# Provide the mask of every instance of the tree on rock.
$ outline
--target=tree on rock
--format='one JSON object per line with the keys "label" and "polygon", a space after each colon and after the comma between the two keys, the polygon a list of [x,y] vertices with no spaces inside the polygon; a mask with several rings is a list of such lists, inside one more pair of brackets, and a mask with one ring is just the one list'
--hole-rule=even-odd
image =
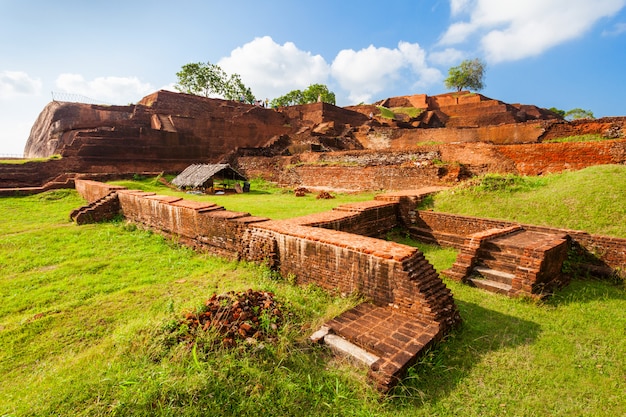
{"label": "tree on rock", "polygon": [[244,102],[251,103],[256,99],[252,92],[250,88],[246,86],[242,81],[239,74],[234,73],[236,74],[232,74],[225,84],[224,91],[224,98],[228,100],[243,100]]}
{"label": "tree on rock", "polygon": [[459,91],[466,89],[478,91],[484,89],[484,80],[485,64],[480,59],[476,58],[471,60],[465,60],[458,66],[449,68],[448,76],[444,81],[446,89],[455,89]]}
{"label": "tree on rock", "polygon": [[334,105],[336,102],[335,94],[329,90],[327,86],[322,84],[312,84],[303,91],[299,90],[293,90],[286,94],[271,101],[271,107],[277,107],[306,104],[317,102],[319,101],[329,103]]}
{"label": "tree on rock", "polygon": [[590,119],[594,119],[595,118],[593,112],[579,108],[575,108],[568,111],[564,113],[564,118],[567,120]]}
{"label": "tree on rock", "polygon": [[557,107],[552,107],[548,109],[548,110],[554,113],[560,117],[563,118],[565,117],[566,113],[564,110],[556,108]]}
{"label": "tree on rock", "polygon": [[244,85],[238,74],[233,74],[229,77],[223,69],[217,65],[208,63],[190,63],[183,66],[181,71],[177,72],[178,82],[174,87],[181,92],[209,97],[213,95],[221,96],[228,100],[243,100],[249,103],[254,102],[254,96],[249,88]]}
{"label": "tree on rock", "polygon": [[304,104],[309,103],[317,102],[319,101],[335,105],[336,101],[335,94],[329,90],[327,86],[322,84],[313,84],[306,88],[302,93]]}

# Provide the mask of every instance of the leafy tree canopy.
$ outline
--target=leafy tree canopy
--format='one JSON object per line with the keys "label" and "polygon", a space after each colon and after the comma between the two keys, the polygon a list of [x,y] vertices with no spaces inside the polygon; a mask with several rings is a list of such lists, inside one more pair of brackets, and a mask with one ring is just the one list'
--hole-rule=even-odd
{"label": "leafy tree canopy", "polygon": [[476,58],[471,60],[465,60],[458,66],[449,68],[448,76],[444,81],[446,88],[460,91],[464,89],[474,90],[478,91],[484,88],[484,81],[485,64],[480,59]]}
{"label": "leafy tree canopy", "polygon": [[585,110],[580,108],[576,108],[568,111],[564,113],[564,118],[568,120],[587,119],[593,119],[595,118],[593,114],[590,110]]}
{"label": "leafy tree canopy", "polygon": [[548,109],[548,110],[563,118],[565,117],[566,112],[563,110],[559,109],[555,107],[552,107]]}
{"label": "leafy tree canopy", "polygon": [[312,84],[303,91],[299,90],[293,90],[286,94],[271,101],[271,107],[277,107],[306,104],[321,101],[335,105],[336,101],[335,94],[329,90],[327,86],[322,84]]}
{"label": "leafy tree canopy", "polygon": [[218,95],[223,97],[228,100],[242,100],[249,103],[254,102],[254,96],[249,88],[244,85],[239,75],[235,74],[228,76],[224,70],[217,65],[208,63],[190,63],[183,66],[181,71],[177,72],[178,82],[175,87],[178,91],[208,97],[212,95]]}

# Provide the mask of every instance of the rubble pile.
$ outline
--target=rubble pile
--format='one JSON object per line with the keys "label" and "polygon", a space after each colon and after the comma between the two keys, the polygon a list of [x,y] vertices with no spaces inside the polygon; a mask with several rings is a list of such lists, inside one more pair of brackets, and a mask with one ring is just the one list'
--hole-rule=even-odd
{"label": "rubble pile", "polygon": [[201,311],[193,313],[187,313],[183,321],[193,333],[199,329],[206,331],[212,328],[218,332],[222,345],[229,347],[235,346],[238,340],[245,340],[250,343],[270,339],[275,336],[284,319],[280,304],[276,302],[272,293],[263,291],[255,291],[249,289],[242,292],[229,292],[219,295],[215,294],[204,303],[204,307]]}
{"label": "rubble pile", "polygon": [[307,188],[303,187],[299,187],[294,190],[295,197],[301,197],[306,195],[306,194],[310,192]]}
{"label": "rubble pile", "polygon": [[334,199],[335,197],[328,192],[324,191],[323,191],[319,193],[316,198],[319,199]]}

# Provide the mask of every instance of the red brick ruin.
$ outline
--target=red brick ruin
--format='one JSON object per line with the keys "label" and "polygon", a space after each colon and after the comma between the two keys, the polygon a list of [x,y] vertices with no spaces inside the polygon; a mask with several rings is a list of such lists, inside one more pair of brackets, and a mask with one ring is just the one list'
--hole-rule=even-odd
{"label": "red brick ruin", "polygon": [[[120,214],[129,220],[177,238],[179,242],[229,258],[261,262],[302,284],[314,283],[334,292],[363,295],[368,301],[330,321],[311,337],[364,362],[374,383],[383,393],[390,389],[428,346],[445,336],[461,320],[452,295],[419,249],[379,239],[394,227],[402,227],[415,239],[459,249],[457,261],[445,276],[508,296],[544,296],[568,281],[561,268],[570,247],[589,255],[580,265],[597,274],[614,274],[626,268],[626,239],[590,235],[583,231],[565,230],[425,211],[415,209],[424,196],[474,176],[490,172],[537,175],[601,164],[626,164],[625,117],[566,122],[550,111],[527,105],[511,105],[473,93],[462,92],[435,96],[417,95],[391,98],[376,104],[342,108],[323,103],[274,109],[159,90],[130,106],[106,106],[53,102],[46,107],[33,127],[24,153],[28,157],[61,156],[50,161],[0,166],[0,195],[26,194],[73,186],[89,203],[71,212],[71,218],[80,224],[107,219]],[[384,190],[373,201],[341,206],[329,212],[280,221],[225,210],[220,206],[125,189],[100,182],[140,174],[178,173],[192,163],[228,163],[249,177],[261,177],[285,187],[351,191]],[[600,142],[546,143],[548,139],[592,133],[608,138]],[[414,118],[399,112],[392,118],[383,118],[379,107],[420,109]]]}

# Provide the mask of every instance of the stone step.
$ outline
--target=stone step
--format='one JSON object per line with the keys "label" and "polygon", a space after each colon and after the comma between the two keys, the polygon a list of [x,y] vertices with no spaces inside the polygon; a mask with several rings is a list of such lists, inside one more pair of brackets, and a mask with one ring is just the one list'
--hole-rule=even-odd
{"label": "stone step", "polygon": [[495,241],[488,241],[483,243],[481,250],[492,253],[499,254],[503,256],[520,257],[524,252],[524,247],[520,247],[508,244],[506,241],[499,240],[501,241],[493,240]]}
{"label": "stone step", "polygon": [[501,261],[487,258],[479,257],[478,264],[480,266],[495,270],[501,271],[513,274],[516,272],[519,261],[517,259],[513,260],[507,260]]}
{"label": "stone step", "polygon": [[492,292],[500,294],[508,295],[508,294],[512,287],[511,285],[483,278],[470,278],[469,281],[474,285],[479,288]]}
{"label": "stone step", "polygon": [[512,281],[515,277],[515,275],[511,273],[499,270],[493,269],[483,266],[475,266],[474,271],[482,276],[487,279],[505,284],[511,285]]}
{"label": "stone step", "polygon": [[349,358],[357,362],[362,363],[369,367],[381,358],[376,355],[371,353],[340,336],[330,333],[330,328],[323,326],[309,338],[315,343],[322,341],[336,353]]}

